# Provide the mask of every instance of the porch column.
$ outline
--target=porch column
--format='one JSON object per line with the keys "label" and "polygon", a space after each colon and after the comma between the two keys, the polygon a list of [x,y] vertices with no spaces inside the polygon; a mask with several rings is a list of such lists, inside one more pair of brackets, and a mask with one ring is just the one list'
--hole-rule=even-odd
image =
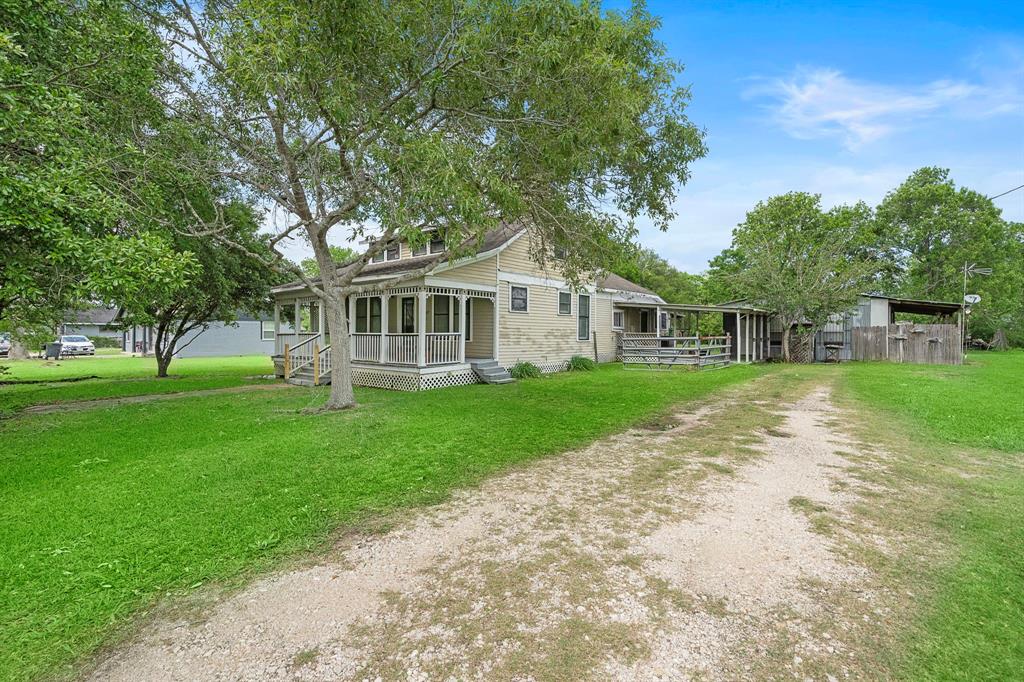
{"label": "porch column", "polygon": [[753,359],[756,363],[760,358],[759,347],[758,347],[760,336],[760,315],[755,313],[754,318],[753,347]]}
{"label": "porch column", "polygon": [[655,324],[655,331],[656,337],[660,337],[662,335],[661,322],[661,310],[660,306],[655,308],[656,317]]}
{"label": "porch column", "polygon": [[301,329],[301,305],[299,300],[297,297],[294,302],[294,329],[295,345],[301,342],[299,334]]}
{"label": "porch column", "polygon": [[746,332],[745,336],[746,342],[746,358],[747,364],[751,362],[752,339],[752,335],[751,314],[748,313],[746,317]]}
{"label": "porch column", "polygon": [[[323,300],[318,299],[317,302],[318,317],[317,322],[317,332],[319,333],[322,340],[326,338],[326,323],[325,308]],[[321,347],[326,344],[320,343]]]}
{"label": "porch column", "polygon": [[349,294],[347,301],[349,316],[348,314],[347,326],[349,338],[350,352],[350,358],[355,358],[355,339],[354,335],[355,325],[355,297],[353,294]]}
{"label": "porch column", "polygon": [[465,351],[466,347],[466,335],[467,331],[466,310],[466,295],[463,291],[459,297],[460,342],[459,349],[459,363],[465,362],[466,355]]}
{"label": "porch column", "polygon": [[387,349],[387,334],[389,326],[389,319],[388,321],[390,295],[385,293],[380,296],[381,304],[381,324],[380,339],[379,360],[380,364],[386,364],[388,356]]}
{"label": "porch column", "polygon": [[274,306],[274,354],[276,355],[280,353],[281,344],[279,338],[280,340],[280,304],[275,301]]}
{"label": "porch column", "polygon": [[426,367],[426,320],[427,322],[426,310],[427,292],[421,288],[418,294],[417,349],[417,366],[422,367]]}
{"label": "porch column", "polygon": [[742,361],[741,354],[741,331],[740,322],[741,318],[740,313],[737,309],[735,315],[736,327],[736,331],[733,343],[735,346],[737,364]]}
{"label": "porch column", "polygon": [[493,337],[492,341],[493,349],[493,359],[500,364],[499,359],[500,340],[499,337],[499,314],[500,282],[496,288],[492,306],[493,314]]}

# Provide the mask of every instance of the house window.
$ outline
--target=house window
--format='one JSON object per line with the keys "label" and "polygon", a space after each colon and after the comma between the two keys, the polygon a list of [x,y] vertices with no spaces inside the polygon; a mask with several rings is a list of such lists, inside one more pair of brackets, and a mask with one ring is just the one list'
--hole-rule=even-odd
{"label": "house window", "polygon": [[367,320],[368,298],[357,298],[355,306],[356,310],[355,333],[367,333]]}
{"label": "house window", "polygon": [[379,334],[381,331],[381,321],[382,317],[381,300],[380,298],[375,297],[369,299],[369,332]]}
{"label": "house window", "polygon": [[389,246],[386,250],[386,259],[390,261],[393,260],[399,260],[400,256],[400,246],[399,242]]}
{"label": "house window", "polygon": [[423,245],[415,247],[412,251],[412,256],[416,257],[417,256],[422,256],[427,254],[428,248],[427,244],[423,244]]}
{"label": "house window", "polygon": [[437,295],[433,297],[433,331],[436,333],[448,333],[450,330],[450,309],[451,297],[446,295]]}
{"label": "house window", "polygon": [[579,294],[577,307],[578,313],[578,340],[584,341],[590,339],[590,295]]}
{"label": "house window", "polygon": [[415,310],[415,298],[411,297],[406,297],[401,300],[402,307],[401,310],[401,333],[405,334],[410,333],[415,333],[415,321],[416,317]]}
{"label": "house window", "polygon": [[567,255],[567,249],[563,246],[555,246],[553,250],[553,254],[555,259],[560,260],[565,260]]}
{"label": "house window", "polygon": [[443,239],[439,238],[433,238],[430,242],[429,247],[430,253],[433,254],[442,253],[445,249],[445,243]]}
{"label": "house window", "polygon": [[558,315],[571,315],[571,292],[558,292]]}
{"label": "house window", "polygon": [[275,327],[273,321],[265,321],[261,321],[261,339],[265,341],[273,341],[275,338]]}
{"label": "house window", "polygon": [[510,285],[510,312],[528,312],[528,288],[524,286],[520,286]]}
{"label": "house window", "polygon": [[381,302],[380,298],[364,298],[356,298],[356,310],[355,333],[380,333],[381,329]]}
{"label": "house window", "polygon": [[613,311],[613,316],[612,325],[613,329],[617,329],[621,330],[624,326],[624,315],[623,311],[619,310]]}

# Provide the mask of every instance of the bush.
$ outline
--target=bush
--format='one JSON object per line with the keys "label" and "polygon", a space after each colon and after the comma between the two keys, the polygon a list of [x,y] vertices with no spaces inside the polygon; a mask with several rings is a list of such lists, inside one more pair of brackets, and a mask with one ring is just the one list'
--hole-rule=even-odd
{"label": "bush", "polygon": [[597,367],[597,363],[593,360],[584,356],[576,355],[571,358],[568,363],[567,368],[568,371],[592,371]]}
{"label": "bush", "polygon": [[122,340],[118,338],[115,338],[100,336],[89,337],[96,348],[121,348],[122,344]]}
{"label": "bush", "polygon": [[519,361],[510,369],[510,375],[517,379],[522,379],[539,378],[541,375],[541,370],[534,364],[529,362]]}

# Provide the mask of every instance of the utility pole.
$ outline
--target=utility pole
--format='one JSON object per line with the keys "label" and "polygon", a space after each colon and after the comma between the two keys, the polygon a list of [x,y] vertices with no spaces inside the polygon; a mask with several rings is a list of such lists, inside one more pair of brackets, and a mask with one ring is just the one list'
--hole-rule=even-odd
{"label": "utility pole", "polygon": [[960,341],[963,355],[966,356],[966,343],[969,335],[968,331],[967,304],[967,286],[968,276],[977,275],[989,276],[993,272],[992,268],[982,267],[977,267],[977,263],[971,263],[965,260],[963,271],[963,286],[961,304],[961,337]]}

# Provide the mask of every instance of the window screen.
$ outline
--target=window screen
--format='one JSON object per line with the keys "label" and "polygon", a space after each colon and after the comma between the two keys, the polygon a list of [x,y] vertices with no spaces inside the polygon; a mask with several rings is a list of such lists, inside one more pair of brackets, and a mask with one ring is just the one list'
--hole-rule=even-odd
{"label": "window screen", "polygon": [[527,287],[515,286],[511,286],[510,297],[510,310],[514,312],[528,312],[528,291]]}

